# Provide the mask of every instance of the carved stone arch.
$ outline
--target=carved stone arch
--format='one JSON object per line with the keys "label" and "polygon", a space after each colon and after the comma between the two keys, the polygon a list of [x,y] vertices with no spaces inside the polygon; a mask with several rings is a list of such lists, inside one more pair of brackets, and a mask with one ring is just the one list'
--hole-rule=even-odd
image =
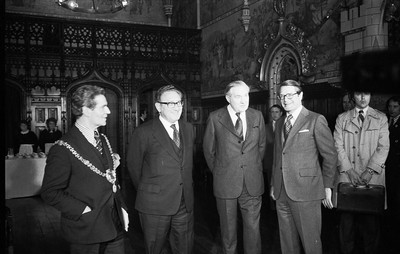
{"label": "carved stone arch", "polygon": [[111,113],[108,117],[106,126],[101,128],[101,132],[105,133],[109,139],[114,151],[123,154],[125,147],[124,137],[125,131],[124,110],[125,106],[123,92],[122,88],[116,83],[109,80],[95,70],[82,78],[73,82],[66,87],[65,96],[62,97],[62,109],[67,118],[67,126],[71,126],[75,120],[72,114],[71,107],[71,97],[74,91],[79,87],[83,85],[95,85],[105,89],[108,103]]}
{"label": "carved stone arch", "polygon": [[277,91],[278,85],[281,81],[281,72],[285,61],[291,61],[295,66],[296,75],[300,76],[302,73],[302,61],[299,52],[296,47],[291,41],[287,39],[280,35],[276,41],[269,47],[265,54],[261,65],[260,76],[260,80],[264,81],[269,91],[269,107],[275,104],[279,103],[277,97]]}
{"label": "carved stone arch", "polygon": [[[148,115],[148,120],[155,117],[159,114],[156,111],[154,104],[155,94],[158,89],[163,86],[168,85],[173,85],[183,93],[184,102],[186,106],[187,104],[186,91],[178,84],[169,79],[164,73],[161,72],[154,75],[148,79],[144,81],[138,89],[137,97],[138,96],[136,108],[137,110],[137,116],[136,123],[137,125],[141,123],[141,118],[140,120],[141,115],[144,111],[144,107],[147,107],[146,111]],[[187,107],[183,107],[182,117],[186,120],[187,114],[186,115]]]}

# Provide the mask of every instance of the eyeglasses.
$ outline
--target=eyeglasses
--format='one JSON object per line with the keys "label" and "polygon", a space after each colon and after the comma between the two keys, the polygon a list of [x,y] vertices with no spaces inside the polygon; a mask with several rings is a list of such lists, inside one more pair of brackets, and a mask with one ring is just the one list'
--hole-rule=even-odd
{"label": "eyeglasses", "polygon": [[158,101],[158,103],[167,105],[169,108],[182,107],[184,105],[184,101],[172,102],[162,102]]}
{"label": "eyeglasses", "polygon": [[285,100],[285,98],[290,99],[288,100],[292,99],[297,93],[297,95],[301,93],[302,92],[298,91],[294,93],[285,94],[285,95],[282,94],[277,96],[278,99],[281,100]]}

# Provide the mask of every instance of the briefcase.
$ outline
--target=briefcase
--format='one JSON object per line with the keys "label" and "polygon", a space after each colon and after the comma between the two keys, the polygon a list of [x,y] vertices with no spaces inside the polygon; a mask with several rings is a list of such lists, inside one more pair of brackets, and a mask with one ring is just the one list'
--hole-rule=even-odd
{"label": "briefcase", "polygon": [[354,212],[358,213],[375,214],[379,214],[383,213],[384,209],[385,199],[385,187],[381,185],[376,185],[372,184],[360,186],[355,186],[350,183],[343,183],[338,184],[337,203],[337,209],[340,211]]}

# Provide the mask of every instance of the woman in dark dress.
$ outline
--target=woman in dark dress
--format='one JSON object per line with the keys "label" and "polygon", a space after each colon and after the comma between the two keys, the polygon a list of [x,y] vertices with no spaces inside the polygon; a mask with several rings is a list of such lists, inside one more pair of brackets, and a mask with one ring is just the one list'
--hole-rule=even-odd
{"label": "woman in dark dress", "polygon": [[33,149],[34,153],[37,149],[38,145],[38,140],[36,134],[28,129],[28,122],[25,120],[21,120],[20,123],[20,130],[15,137],[14,150],[15,153],[19,153],[19,149],[21,144],[31,144],[33,145]]}
{"label": "woman in dark dress", "polygon": [[58,140],[62,137],[62,133],[60,130],[56,129],[57,120],[54,118],[48,118],[46,121],[47,129],[44,130],[40,132],[39,139],[39,145],[42,152],[45,152],[45,144],[48,143],[53,143]]}

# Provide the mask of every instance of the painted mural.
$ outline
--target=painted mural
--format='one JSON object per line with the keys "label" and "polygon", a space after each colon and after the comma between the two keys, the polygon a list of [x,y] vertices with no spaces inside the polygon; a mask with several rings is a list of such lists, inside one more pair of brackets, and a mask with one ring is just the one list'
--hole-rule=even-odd
{"label": "painted mural", "polygon": [[[236,11],[227,17],[217,21],[211,25],[203,27],[202,50],[202,78],[203,82],[202,91],[203,97],[222,95],[224,87],[230,80],[241,79],[254,87],[258,87],[259,81],[260,62],[265,53],[265,47],[274,39],[278,31],[278,14],[273,11],[273,0],[259,0],[250,6],[251,17],[249,31],[245,33],[240,21],[241,11]],[[339,25],[340,15],[339,0],[287,0],[286,5],[286,22],[291,24],[304,34],[304,38],[311,42],[312,50],[312,56],[316,61],[315,74],[338,68],[338,63],[342,50],[340,43],[340,29]]]}
{"label": "painted mural", "polygon": [[[243,0],[201,0],[201,12],[200,16],[201,22],[202,25],[206,24],[210,22],[235,8],[235,7],[239,7],[243,4]],[[254,0],[250,2],[253,2],[258,0]]]}
{"label": "painted mural", "polygon": [[[164,14],[162,1],[156,0],[129,0],[129,5],[122,10],[114,13],[106,14],[90,14],[74,12],[70,10],[63,8],[56,4],[54,0],[5,0],[5,8],[7,12],[15,12],[48,16],[78,18],[78,19],[101,20],[141,24],[165,26],[167,25],[167,20]],[[90,8],[92,0],[76,0],[80,7],[85,7]],[[106,8],[109,4],[109,0],[95,0],[95,3],[101,8]]]}

